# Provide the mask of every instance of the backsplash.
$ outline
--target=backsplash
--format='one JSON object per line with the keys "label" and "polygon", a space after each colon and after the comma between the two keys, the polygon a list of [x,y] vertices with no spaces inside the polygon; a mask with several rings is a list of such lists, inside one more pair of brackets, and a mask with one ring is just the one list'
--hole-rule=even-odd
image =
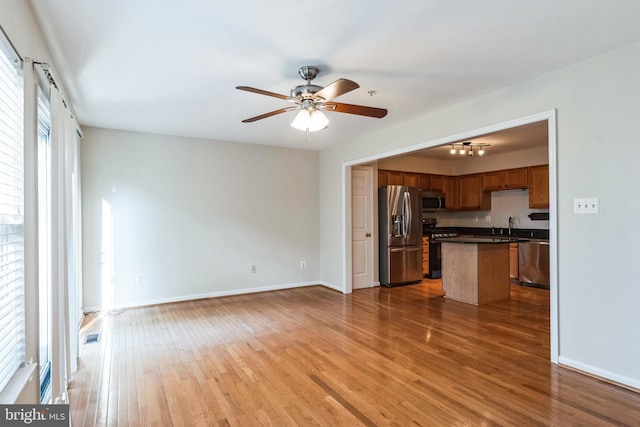
{"label": "backsplash", "polygon": [[529,190],[508,190],[508,191],[491,192],[491,211],[447,211],[425,214],[422,216],[437,218],[437,227],[493,227],[508,228],[509,217],[514,218],[514,228],[539,229],[549,229],[549,221],[533,221],[527,216],[531,213],[536,212],[548,212],[548,210],[532,209],[529,208]]}

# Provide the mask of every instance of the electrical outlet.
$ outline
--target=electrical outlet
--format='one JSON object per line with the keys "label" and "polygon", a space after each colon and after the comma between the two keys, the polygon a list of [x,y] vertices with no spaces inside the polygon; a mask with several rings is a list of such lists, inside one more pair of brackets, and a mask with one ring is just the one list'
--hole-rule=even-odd
{"label": "electrical outlet", "polygon": [[304,261],[300,261],[300,267],[301,269],[305,269],[306,267],[306,261],[302,260]]}
{"label": "electrical outlet", "polygon": [[257,269],[256,265],[252,265],[251,267],[251,271],[252,275],[254,273],[256,273]]}
{"label": "electrical outlet", "polygon": [[485,222],[490,223],[491,221],[491,216],[489,215],[488,214],[485,218]]}
{"label": "electrical outlet", "polygon": [[136,284],[142,284],[144,280],[143,276],[144,275],[140,273],[136,275]]}

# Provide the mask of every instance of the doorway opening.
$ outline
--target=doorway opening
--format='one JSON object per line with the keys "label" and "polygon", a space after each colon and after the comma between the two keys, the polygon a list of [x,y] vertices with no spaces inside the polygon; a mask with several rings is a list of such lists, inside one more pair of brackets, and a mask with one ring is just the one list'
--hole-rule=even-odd
{"label": "doorway opening", "polygon": [[[549,196],[548,219],[548,232],[550,247],[550,273],[549,296],[550,324],[550,360],[554,363],[558,363],[558,297],[557,232],[557,197],[556,184],[557,180],[556,147],[556,114],[555,109],[545,112],[474,130],[431,141],[426,142],[402,149],[348,162],[343,165],[343,185],[345,198],[344,203],[343,219],[345,233],[344,238],[344,255],[343,262],[344,292],[349,293],[353,290],[352,239],[352,199],[351,188],[352,168],[365,165],[372,166],[376,169],[379,162],[391,157],[405,155],[427,149],[442,147],[446,150],[451,144],[521,127],[537,123],[546,124],[546,152],[549,169]],[[510,167],[496,167],[495,169],[507,169]],[[374,236],[377,243],[377,232]],[[371,183],[377,187],[376,182]]]}

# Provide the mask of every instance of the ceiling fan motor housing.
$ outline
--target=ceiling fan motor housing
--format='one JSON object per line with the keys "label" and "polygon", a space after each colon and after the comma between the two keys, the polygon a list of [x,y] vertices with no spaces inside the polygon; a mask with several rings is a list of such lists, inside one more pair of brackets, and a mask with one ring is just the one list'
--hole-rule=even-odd
{"label": "ceiling fan motor housing", "polygon": [[299,76],[307,82],[305,85],[300,85],[293,88],[290,92],[291,97],[303,100],[312,98],[316,93],[323,89],[323,87],[311,84],[311,80],[315,79],[320,71],[318,67],[312,66],[303,66],[298,69]]}
{"label": "ceiling fan motor housing", "polygon": [[298,98],[307,99],[312,97],[316,93],[320,91],[323,87],[315,85],[308,84],[306,85],[300,85],[293,88],[290,93],[292,98]]}

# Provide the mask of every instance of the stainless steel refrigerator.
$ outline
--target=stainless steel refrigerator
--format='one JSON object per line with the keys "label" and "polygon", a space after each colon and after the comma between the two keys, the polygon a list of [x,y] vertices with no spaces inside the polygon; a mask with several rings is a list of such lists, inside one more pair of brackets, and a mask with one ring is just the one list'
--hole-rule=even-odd
{"label": "stainless steel refrigerator", "polygon": [[420,197],[419,189],[405,186],[391,185],[379,188],[378,201],[379,207],[380,283],[385,286],[391,286],[418,282],[422,281],[422,231]]}

